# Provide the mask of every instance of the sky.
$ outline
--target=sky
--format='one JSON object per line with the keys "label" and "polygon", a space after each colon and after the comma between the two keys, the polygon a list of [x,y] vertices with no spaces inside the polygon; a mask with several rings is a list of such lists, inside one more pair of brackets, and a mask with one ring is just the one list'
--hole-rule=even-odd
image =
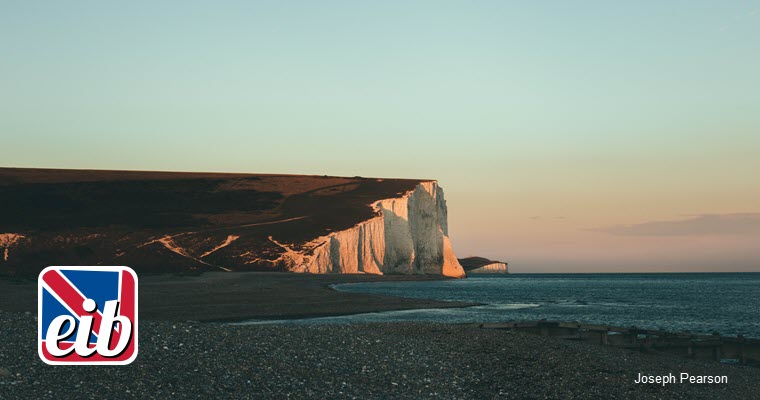
{"label": "sky", "polygon": [[508,261],[514,272],[760,271],[760,1],[382,1],[191,1],[73,2],[0,0],[0,166],[310,174],[437,179],[447,195],[452,242],[459,257],[477,255]]}

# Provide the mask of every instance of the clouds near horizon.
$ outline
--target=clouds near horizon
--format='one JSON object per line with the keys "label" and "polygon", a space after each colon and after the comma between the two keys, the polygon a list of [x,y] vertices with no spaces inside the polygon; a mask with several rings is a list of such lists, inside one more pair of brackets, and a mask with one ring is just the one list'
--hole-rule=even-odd
{"label": "clouds near horizon", "polygon": [[694,216],[686,219],[644,222],[639,224],[625,225],[617,225],[592,229],[596,231],[621,236],[742,236],[760,236],[760,213],[733,213],[729,214],[706,214]]}

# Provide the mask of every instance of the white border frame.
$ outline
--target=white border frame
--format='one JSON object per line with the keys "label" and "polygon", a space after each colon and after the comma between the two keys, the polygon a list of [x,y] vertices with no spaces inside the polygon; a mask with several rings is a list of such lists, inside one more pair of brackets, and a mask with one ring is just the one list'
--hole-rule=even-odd
{"label": "white border frame", "polygon": [[[49,365],[127,365],[131,363],[136,359],[138,352],[138,307],[139,303],[138,298],[139,293],[138,286],[138,277],[134,270],[126,266],[49,266],[41,271],[38,277],[38,313],[37,317],[38,321],[37,341],[38,355],[43,362]],[[119,272],[131,274],[135,282],[134,311],[135,313],[133,327],[134,352],[127,360],[117,361],[83,361],[79,362],[69,361],[51,361],[45,358],[42,351],[42,310],[42,292],[43,288],[42,281],[42,275],[51,270],[66,270]],[[121,279],[118,284],[121,285]],[[120,292],[119,298],[122,297]]]}

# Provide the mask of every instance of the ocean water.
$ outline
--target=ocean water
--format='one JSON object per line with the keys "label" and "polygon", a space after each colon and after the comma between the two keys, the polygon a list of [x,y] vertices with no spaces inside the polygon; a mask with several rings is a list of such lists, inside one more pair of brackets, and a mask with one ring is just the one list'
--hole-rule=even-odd
{"label": "ocean water", "polygon": [[530,274],[486,275],[457,280],[414,282],[383,282],[334,285],[334,289],[342,291],[440,300],[478,302],[485,305],[466,308],[396,311],[290,321],[268,321],[280,323],[337,323],[415,321],[431,321],[455,323],[470,323],[544,319],[613,325],[711,334],[715,332],[725,335],[743,335],[760,339],[760,273],[692,273],[686,274]]}

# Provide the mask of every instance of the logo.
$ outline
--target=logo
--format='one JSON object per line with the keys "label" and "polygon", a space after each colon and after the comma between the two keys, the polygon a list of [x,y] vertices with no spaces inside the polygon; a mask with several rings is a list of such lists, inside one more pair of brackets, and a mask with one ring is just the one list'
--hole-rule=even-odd
{"label": "logo", "polygon": [[76,365],[127,365],[137,357],[137,326],[138,300],[137,277],[134,271],[127,267],[99,267],[48,267],[41,272],[38,279],[38,354],[44,362],[51,365],[65,364]]}

